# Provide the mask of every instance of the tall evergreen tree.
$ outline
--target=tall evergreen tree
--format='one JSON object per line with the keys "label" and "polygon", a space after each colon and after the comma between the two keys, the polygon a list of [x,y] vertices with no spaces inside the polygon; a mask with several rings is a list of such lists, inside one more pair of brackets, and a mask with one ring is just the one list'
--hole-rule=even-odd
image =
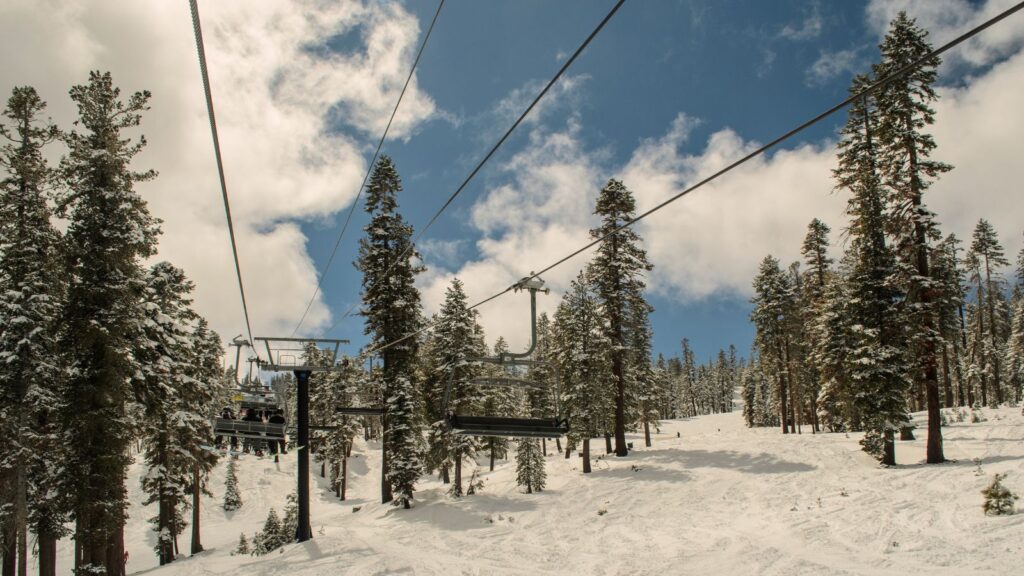
{"label": "tall evergreen tree", "polygon": [[[903,307],[907,325],[912,327],[909,340],[914,381],[919,381],[926,391],[928,419],[927,463],[940,463],[945,460],[942,445],[938,373],[938,349],[942,342],[938,329],[935,290],[930,264],[931,244],[937,237],[933,214],[924,203],[924,193],[933,181],[953,167],[930,159],[936,144],[932,136],[921,130],[934,122],[934,112],[930,105],[938,98],[933,88],[940,59],[934,56],[920,66],[898,77],[879,89],[877,99],[880,116],[878,131],[878,168],[881,179],[891,192],[890,202],[892,209],[888,223],[894,239],[894,250],[900,263],[898,277],[908,305]],[[882,62],[874,68],[876,76],[882,77],[895,72],[926,56],[932,49],[927,40],[927,33],[902,11],[893,22],[881,45]]]}
{"label": "tall evergreen tree", "polygon": [[153,255],[159,226],[134,188],[136,184],[155,177],[154,171],[136,172],[129,165],[146,143],[142,137],[135,143],[121,133],[138,126],[150,96],[148,92],[137,92],[124,102],[109,73],[92,72],[87,84],[73,87],[70,94],[78,109],[80,130],[69,133],[65,139],[70,152],[61,165],[70,192],[65,199],[70,221],[65,237],[70,285],[61,348],[66,352],[70,366],[61,425],[68,453],[64,490],[70,497],[78,547],[76,573],[86,574],[106,570],[107,576],[120,576],[123,571],[123,531],[127,503],[125,484],[133,422],[127,406],[132,397],[129,382],[135,369],[130,346],[145,278],[140,260]]}
{"label": "tall evergreen tree", "polygon": [[[642,338],[639,317],[650,312],[642,294],[645,287],[644,273],[654,268],[647,260],[646,253],[640,246],[641,238],[631,227],[619,231],[600,244],[591,266],[591,277],[607,320],[606,333],[612,344],[611,358],[613,375],[616,383],[614,424],[615,454],[620,457],[628,455],[625,437],[627,421],[627,384],[631,379],[630,349]],[[604,237],[632,220],[635,215],[635,198],[620,180],[610,179],[601,191],[594,211],[601,219],[601,224],[590,232],[594,238]]]}
{"label": "tall evergreen tree", "polygon": [[517,484],[526,488],[527,493],[539,492],[543,490],[546,484],[546,476],[545,461],[539,440],[530,438],[524,438],[519,440],[517,451]]}
{"label": "tall evergreen tree", "polygon": [[587,280],[585,273],[581,273],[571,284],[556,312],[552,339],[555,359],[559,368],[561,403],[570,420],[570,443],[582,445],[583,473],[591,473],[590,440],[606,431],[604,425],[614,408],[613,398],[614,380],[611,376],[611,343],[607,335],[598,300]]}
{"label": "tall evergreen tree", "polygon": [[189,335],[191,352],[188,369],[189,379],[186,386],[181,390],[181,410],[177,420],[177,432],[179,448],[187,452],[185,463],[191,473],[189,488],[191,494],[192,528],[189,553],[195,554],[204,550],[201,541],[201,498],[203,494],[212,495],[208,487],[209,476],[218,461],[218,453],[209,449],[214,439],[211,418],[216,416],[216,409],[224,402],[217,402],[230,394],[230,388],[221,373],[221,361],[224,351],[219,335],[208,327],[208,322],[199,316]]}
{"label": "tall evergreen tree", "polygon": [[[478,406],[482,399],[476,387],[469,382],[478,375],[479,369],[471,360],[483,356],[482,343],[476,338],[479,332],[475,312],[469,309],[468,300],[461,281],[455,278],[447,289],[434,331],[437,352],[443,355],[439,368],[445,377],[442,381],[446,384],[451,378],[452,390],[449,400],[449,409],[459,413]],[[463,462],[476,454],[477,442],[473,436],[453,435],[441,421],[436,423],[432,431],[432,438],[450,453],[446,460],[451,462],[454,470],[454,478],[451,495],[458,497],[463,495],[462,471]]]}
{"label": "tall evergreen tree", "polygon": [[390,158],[385,155],[380,158],[374,168],[367,190],[366,209],[372,219],[364,229],[366,236],[360,240],[359,257],[356,266],[362,273],[362,314],[366,320],[364,333],[370,336],[370,346],[390,345],[381,351],[384,415],[382,419],[384,450],[382,477],[382,501],[410,508],[415,484],[420,472],[420,424],[417,414],[414,382],[416,357],[419,341],[406,336],[417,331],[422,324],[422,317],[419,292],[414,283],[415,276],[424,269],[414,262],[418,257],[412,245],[412,229],[397,211],[397,193],[402,190],[401,180]]}
{"label": "tall evergreen tree", "polygon": [[155,549],[161,565],[172,562],[176,555],[176,539],[183,529],[182,510],[187,505],[192,476],[192,455],[181,443],[181,431],[190,415],[185,404],[192,382],[190,372],[192,355],[189,325],[195,315],[190,309],[188,296],[193,287],[182,271],[163,261],[150,270],[143,298],[144,313],[139,334],[134,343],[134,359],[138,366],[136,389],[140,391],[140,399],[145,408],[145,416],[142,422],[147,472],[142,479],[142,488],[147,494],[144,505],[157,503],[157,514],[152,521],[158,535]]}
{"label": "tall evergreen tree", "polygon": [[780,269],[778,260],[771,256],[766,256],[761,262],[758,274],[754,281],[755,297],[751,300],[755,307],[750,316],[756,328],[755,340],[757,344],[762,366],[769,369],[777,383],[778,412],[783,433],[795,432],[793,416],[787,408],[787,394],[791,393],[790,373],[790,333],[787,326],[787,320],[793,312],[794,306],[793,290],[789,275]]}
{"label": "tall evergreen tree", "polygon": [[[900,333],[897,311],[900,295],[893,285],[896,266],[893,252],[887,244],[884,231],[887,215],[876,163],[877,152],[874,138],[879,110],[872,99],[865,97],[851,104],[839,145],[838,166],[833,172],[838,188],[851,194],[846,210],[851,219],[848,231],[851,238],[852,263],[849,278],[850,314],[853,320],[852,331],[853,349],[849,355],[850,377],[855,407],[865,429],[864,449],[876,457],[883,457],[882,440],[887,431],[908,421],[904,398],[907,388],[903,356],[897,345]],[[865,77],[857,77],[850,92],[858,92],[871,82]]]}
{"label": "tall evergreen tree", "polygon": [[243,505],[243,501],[238,490],[237,467],[237,457],[234,456],[228,459],[225,483],[225,493],[223,503],[223,509],[228,512],[240,509]]}
{"label": "tall evergreen tree", "polygon": [[944,342],[942,349],[942,367],[944,396],[944,403],[948,408],[958,403],[961,407],[966,404],[965,385],[962,364],[965,340],[962,315],[966,294],[964,287],[964,276],[958,256],[959,239],[950,233],[938,246],[933,256],[933,275],[938,285],[938,326]]}
{"label": "tall evergreen tree", "polygon": [[976,276],[979,289],[976,294],[980,313],[988,316],[981,324],[983,333],[982,355],[987,377],[986,380],[993,393],[993,401],[997,405],[1003,402],[1003,377],[1001,369],[1004,352],[1003,347],[1006,338],[1003,314],[1006,304],[1004,295],[1006,287],[999,269],[1009,265],[994,228],[986,220],[980,219],[974,231],[971,249],[972,260],[977,263]]}
{"label": "tall evergreen tree", "polygon": [[0,378],[0,464],[0,530],[5,562],[19,561],[19,571],[25,571],[28,561],[28,525],[39,538],[40,570],[51,575],[55,569],[56,540],[64,533],[62,509],[58,493],[51,489],[61,473],[61,447],[53,421],[59,410],[59,391],[56,387],[62,376],[58,360],[57,337],[65,284],[54,279],[60,276],[60,235],[51,224],[51,209],[48,197],[55,177],[43,154],[45,146],[59,137],[58,129],[39,118],[46,106],[32,87],[15,87],[1,116],[0,135],[5,141],[0,148],[0,260]]}

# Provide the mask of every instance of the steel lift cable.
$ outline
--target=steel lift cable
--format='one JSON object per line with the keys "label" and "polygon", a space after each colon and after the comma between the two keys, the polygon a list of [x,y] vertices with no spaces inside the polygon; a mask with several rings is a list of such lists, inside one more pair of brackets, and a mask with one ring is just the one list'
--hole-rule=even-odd
{"label": "steel lift cable", "polygon": [[[752,159],[761,155],[783,142],[841,110],[854,101],[864,97],[978,34],[1024,8],[1024,2],[1020,2],[900,69],[877,80],[867,87],[785,133],[641,214],[629,222],[625,223],[601,237],[597,238],[553,263],[508,287],[470,306],[470,311],[511,291],[521,283],[538,277],[613,236],[620,231],[631,226],[675,202],[681,198],[715,180]],[[429,321],[423,328],[392,341],[369,349],[363,352],[363,356],[375,354],[425,332],[433,325]]]}
{"label": "steel lift cable", "polygon": [[[446,209],[450,206],[523,121],[581,54],[591,42],[612,18],[626,0],[618,0],[612,8],[583,42],[566,61],[563,65],[498,141],[480,161],[460,185],[447,199],[428,221],[414,236],[408,248],[402,252],[399,256],[385,272],[384,276],[413,249],[416,243],[432,226]],[[330,333],[343,321],[351,315],[356,306],[354,303],[325,333]]]}
{"label": "steel lift cable", "polygon": [[245,293],[243,279],[240,267],[237,247],[221,151],[208,72],[204,45],[197,0],[190,0],[190,6],[203,86],[210,125],[223,202],[239,289],[249,342],[253,342],[252,332]]}
{"label": "steel lift cable", "polygon": [[316,288],[307,305],[291,336],[294,337],[302,325],[311,307],[317,296],[322,290],[322,284],[333,262],[341,242],[350,224],[353,214],[373,169],[397,112],[406,92],[444,4],[444,0],[440,0],[432,20],[420,45],[419,49],[385,128],[378,143],[363,180],[347,213],[346,218],[334,244],[332,251],[323,269],[319,275]]}

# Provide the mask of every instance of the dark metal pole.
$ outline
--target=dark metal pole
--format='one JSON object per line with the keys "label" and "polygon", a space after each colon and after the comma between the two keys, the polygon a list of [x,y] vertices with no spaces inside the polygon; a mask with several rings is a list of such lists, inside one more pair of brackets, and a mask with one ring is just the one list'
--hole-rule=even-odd
{"label": "dark metal pole", "polygon": [[296,542],[303,542],[311,539],[309,499],[309,382],[310,370],[297,370],[294,372],[297,382],[297,413],[298,449],[297,453],[298,463],[298,485],[297,489],[298,503],[298,523],[296,533]]}

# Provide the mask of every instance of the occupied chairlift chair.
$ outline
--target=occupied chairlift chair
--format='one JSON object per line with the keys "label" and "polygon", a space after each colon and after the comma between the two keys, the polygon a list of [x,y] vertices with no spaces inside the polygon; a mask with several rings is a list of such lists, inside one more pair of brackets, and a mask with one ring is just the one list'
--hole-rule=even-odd
{"label": "occupied chairlift chair", "polygon": [[[453,434],[473,436],[498,437],[557,438],[569,432],[568,420],[559,414],[544,418],[522,418],[460,415],[449,409],[449,405],[455,373],[454,368],[450,373],[443,400],[442,413],[446,415],[448,425]],[[531,366],[550,365],[546,362],[528,359],[536,347],[537,334],[536,293],[540,291],[546,294],[550,291],[543,288],[543,282],[540,278],[526,277],[514,286],[515,291],[529,290],[531,299],[531,346],[523,353],[504,353],[496,357],[473,358],[469,361],[496,364],[500,366]],[[488,386],[526,387],[547,390],[548,386],[539,383],[511,377],[492,378],[477,378],[470,381],[470,385]],[[556,412],[560,412],[557,393],[555,399]]]}
{"label": "occupied chairlift chair", "polygon": [[[232,419],[217,417],[214,421],[214,435],[219,436],[230,436],[261,440],[284,440],[287,423],[278,423],[247,421],[239,419]],[[274,410],[278,408],[277,404],[272,395],[260,391],[242,390],[232,398],[241,404],[242,409],[267,409]]]}

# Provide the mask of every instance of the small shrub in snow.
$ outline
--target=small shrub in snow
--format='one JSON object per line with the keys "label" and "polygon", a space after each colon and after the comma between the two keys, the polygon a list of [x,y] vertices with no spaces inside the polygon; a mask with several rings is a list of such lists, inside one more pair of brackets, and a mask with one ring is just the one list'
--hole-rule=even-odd
{"label": "small shrub in snow", "polygon": [[983,505],[983,510],[986,515],[1010,515],[1014,513],[1015,509],[1014,502],[1019,498],[1000,482],[1007,476],[1005,474],[996,474],[992,482],[982,493],[985,497],[985,501]]}
{"label": "small shrub in snow", "polygon": [[244,533],[241,533],[238,544],[236,548],[232,553],[232,555],[247,555],[251,553],[251,549],[247,540]]}
{"label": "small shrub in snow", "polygon": [[225,487],[226,489],[224,499],[223,507],[225,511],[235,511],[242,507],[242,500],[238,490],[236,467],[236,457],[231,457],[228,462]]}
{"label": "small shrub in snow", "polygon": [[980,408],[974,409],[972,407],[971,418],[971,423],[978,423],[987,421],[987,419],[983,413]]}

